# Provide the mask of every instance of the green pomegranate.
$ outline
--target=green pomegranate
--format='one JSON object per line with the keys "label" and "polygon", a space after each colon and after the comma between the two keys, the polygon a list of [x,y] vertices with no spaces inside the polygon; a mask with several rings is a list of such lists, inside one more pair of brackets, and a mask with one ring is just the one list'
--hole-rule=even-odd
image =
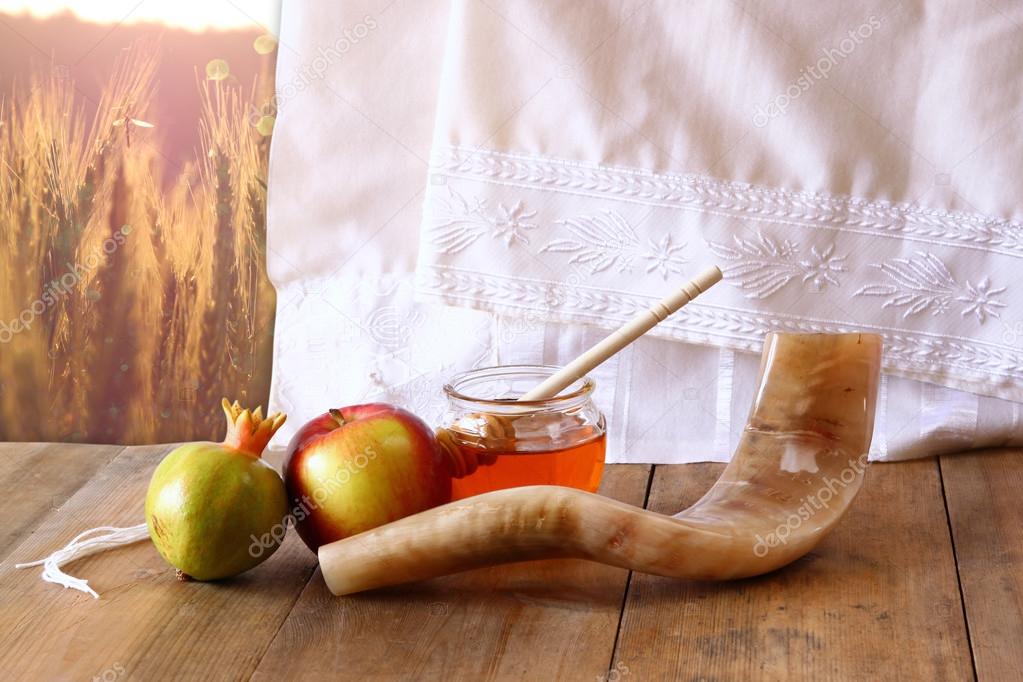
{"label": "green pomegranate", "polygon": [[276,551],[284,537],[287,496],[281,476],[260,458],[264,448],[286,417],[279,413],[263,419],[261,408],[251,411],[223,399],[222,404],[229,423],[224,443],[200,442],[180,446],[162,460],[153,474],[146,497],[145,512],[150,538],[163,558],[177,569],[179,579],[214,580],[239,574],[256,566]]}

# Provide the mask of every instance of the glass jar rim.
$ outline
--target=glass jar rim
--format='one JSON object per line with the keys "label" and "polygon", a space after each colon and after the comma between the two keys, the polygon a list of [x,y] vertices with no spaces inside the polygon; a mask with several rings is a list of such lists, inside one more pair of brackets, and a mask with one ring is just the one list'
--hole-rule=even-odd
{"label": "glass jar rim", "polygon": [[511,364],[478,368],[461,372],[453,376],[442,388],[449,398],[478,405],[485,405],[508,408],[512,406],[540,408],[545,407],[561,407],[588,398],[595,388],[596,382],[587,375],[576,380],[573,384],[579,384],[579,388],[567,393],[562,393],[550,398],[520,401],[496,398],[486,398],[469,395],[459,390],[458,385],[471,379],[484,378],[489,374],[497,376],[512,374],[536,374],[542,376],[550,376],[563,368],[558,366],[539,364]]}

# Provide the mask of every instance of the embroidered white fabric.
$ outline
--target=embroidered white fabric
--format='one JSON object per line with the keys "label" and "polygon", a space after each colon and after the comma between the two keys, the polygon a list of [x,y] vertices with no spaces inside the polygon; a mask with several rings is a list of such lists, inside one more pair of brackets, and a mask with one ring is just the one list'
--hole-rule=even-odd
{"label": "embroidered white fabric", "polygon": [[897,459],[988,445],[1021,444],[1023,313],[1016,266],[1023,252],[1016,179],[1023,150],[1013,133],[1014,89],[988,85],[1015,81],[1021,50],[1004,16],[1019,12],[1006,2],[925,12],[911,3],[855,2],[811,8],[802,3],[547,2],[343,2],[338,6],[285,5],[278,70],[279,115],[272,149],[268,265],[279,294],[272,405],[294,415],[276,444],[327,404],[379,399],[405,404],[431,422],[440,415],[442,380],[459,369],[501,362],[565,362],[706,262],[720,263],[727,281],[597,371],[597,398],[609,421],[609,461],[673,462],[728,459],[751,400],[760,340],[767,330],[813,331],[872,330],[886,335],[886,364],[874,443],[874,458]]}

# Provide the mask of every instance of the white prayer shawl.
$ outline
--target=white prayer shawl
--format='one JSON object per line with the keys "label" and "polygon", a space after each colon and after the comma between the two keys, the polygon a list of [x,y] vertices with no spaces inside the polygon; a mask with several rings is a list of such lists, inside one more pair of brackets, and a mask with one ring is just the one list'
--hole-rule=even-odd
{"label": "white prayer shawl", "polygon": [[1023,142],[1016,134],[1023,46],[1013,36],[1023,13],[1011,3],[768,3],[556,1],[400,0],[392,3],[284,4],[278,72],[278,117],[272,148],[268,228],[270,273],[279,293],[271,406],[293,416],[275,442],[281,445],[305,419],[332,406],[368,400],[399,402],[434,424],[443,408],[441,385],[450,374],[470,367],[513,362],[564,363],[707,263],[720,264],[727,280],[594,372],[598,400],[609,421],[608,461],[678,462],[728,459],[751,402],[761,340],[767,331],[871,331],[885,335],[885,363],[872,456],[901,459],[991,445],[1023,445],[1023,229],[1018,179],[1023,173]]}

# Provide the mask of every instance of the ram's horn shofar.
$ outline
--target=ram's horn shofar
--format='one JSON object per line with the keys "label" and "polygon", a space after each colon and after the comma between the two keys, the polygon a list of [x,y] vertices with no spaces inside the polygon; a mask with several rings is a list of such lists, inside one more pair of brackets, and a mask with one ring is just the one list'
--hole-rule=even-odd
{"label": "ram's horn shofar", "polygon": [[580,558],[653,574],[688,579],[716,580],[746,577],[769,572],[800,558],[814,547],[843,515],[862,483],[872,430],[881,356],[881,338],[870,334],[808,335],[771,334],[766,339],[754,404],[737,449],[722,476],[700,501],[674,516],[665,516],[582,491],[556,486],[535,486],[496,491],[441,506],[319,548],[319,559],[325,581],[334,594],[341,595],[508,562],[554,558]]}

